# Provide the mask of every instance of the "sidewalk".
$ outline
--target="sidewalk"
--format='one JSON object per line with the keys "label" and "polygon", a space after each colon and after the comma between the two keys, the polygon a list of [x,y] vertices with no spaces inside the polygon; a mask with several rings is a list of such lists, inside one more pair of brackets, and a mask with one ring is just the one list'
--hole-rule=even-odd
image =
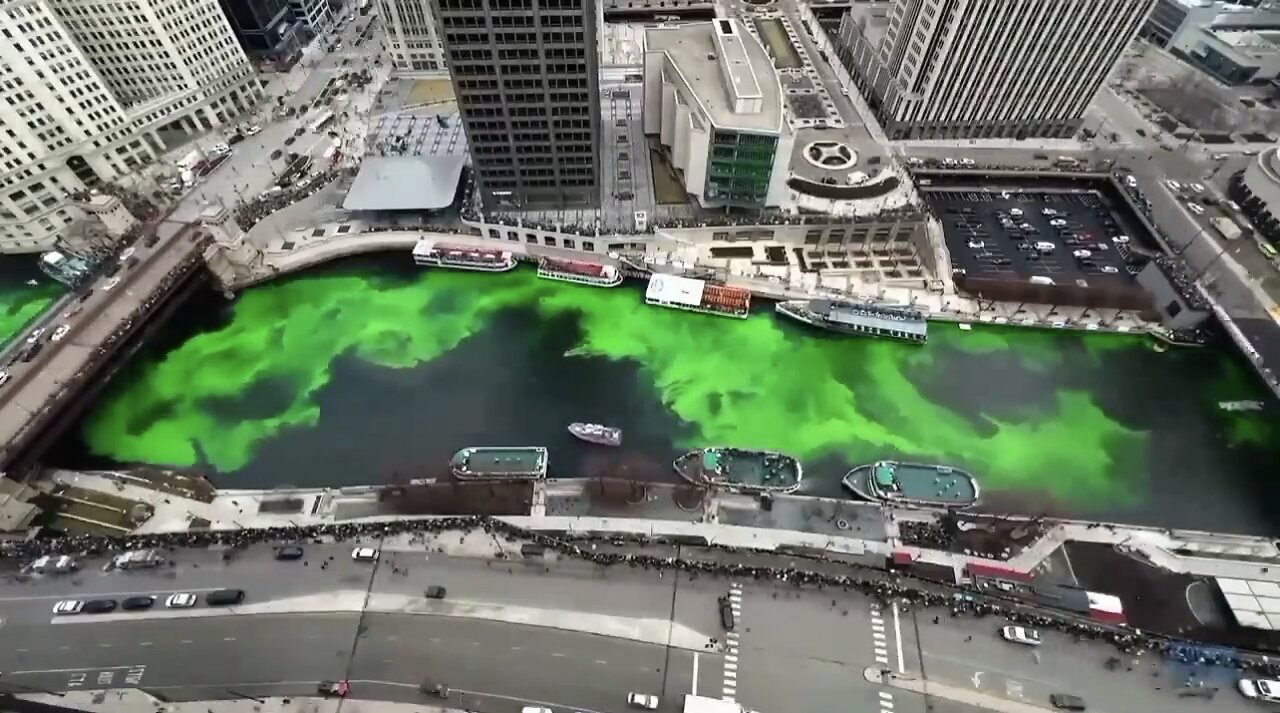
{"label": "sidewalk", "polygon": [[[1035,705],[991,695],[957,685],[953,685],[931,678],[926,681],[907,675],[889,674],[882,679],[879,669],[869,668],[864,673],[864,678],[870,683],[881,683],[886,686],[965,704],[978,708],[1005,713],[1041,713],[1052,709],[1046,700],[1045,705]],[[1097,708],[1090,707],[1090,711],[1100,713]]]}
{"label": "sidewalk", "polygon": [[60,697],[47,694],[19,694],[18,699],[97,713],[141,713],[147,711],[164,711],[168,713],[336,713],[340,710],[344,713],[463,713],[452,709],[415,703],[310,697],[273,697],[258,699],[193,701],[183,702],[166,702],[147,694],[141,689],[118,689],[106,691],[71,691]]}

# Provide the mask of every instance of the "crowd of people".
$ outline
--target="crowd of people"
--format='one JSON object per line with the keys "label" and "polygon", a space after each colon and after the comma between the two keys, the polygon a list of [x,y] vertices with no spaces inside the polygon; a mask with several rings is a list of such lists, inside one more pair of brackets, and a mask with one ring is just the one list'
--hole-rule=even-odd
{"label": "crowd of people", "polygon": [[1179,257],[1160,255],[1153,258],[1153,262],[1159,267],[1190,308],[1206,312],[1212,308],[1196,285],[1197,278],[1184,260]]}
{"label": "crowd of people", "polygon": [[[1185,657],[1186,643],[1152,633],[1108,626],[1042,610],[988,595],[873,567],[849,564],[845,573],[835,574],[825,557],[788,556],[786,566],[741,563],[744,549],[697,544],[726,554],[725,561],[645,554],[644,548],[655,540],[645,535],[557,535],[526,530],[487,516],[456,517],[253,529],[188,531],[117,538],[83,535],[0,543],[0,558],[17,567],[46,555],[108,556],[131,549],[168,549],[221,546],[230,552],[256,544],[314,541],[348,542],[364,538],[383,538],[481,530],[514,541],[522,541],[559,554],[603,566],[620,566],[792,583],[797,586],[860,592],[887,605],[891,600],[907,607],[946,609],[951,615],[998,616],[1020,625],[1059,630],[1079,639],[1108,641],[1128,656],[1153,651]],[[1223,658],[1218,664],[1280,678],[1280,666],[1260,656],[1242,655]],[[802,568],[806,562],[814,565],[812,569]]]}
{"label": "crowd of people", "polygon": [[344,175],[351,175],[354,171],[350,169],[332,167],[311,177],[311,179],[273,193],[264,194],[245,201],[238,202],[234,207],[236,223],[246,232],[273,213],[305,199]]}

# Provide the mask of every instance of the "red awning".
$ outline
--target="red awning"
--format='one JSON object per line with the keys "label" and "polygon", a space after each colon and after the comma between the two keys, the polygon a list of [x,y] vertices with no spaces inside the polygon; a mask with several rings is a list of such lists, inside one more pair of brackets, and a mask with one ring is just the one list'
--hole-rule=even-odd
{"label": "red awning", "polygon": [[1087,592],[1091,617],[1099,621],[1110,624],[1119,625],[1127,624],[1127,619],[1124,612],[1122,601],[1117,597],[1113,595],[1091,592]]}
{"label": "red awning", "polygon": [[894,551],[892,557],[893,563],[896,565],[908,566],[914,563],[914,555],[908,551]]}
{"label": "red awning", "polygon": [[987,562],[969,561],[966,565],[966,570],[970,576],[978,576],[1023,582],[1030,581],[1029,574],[1007,567]]}

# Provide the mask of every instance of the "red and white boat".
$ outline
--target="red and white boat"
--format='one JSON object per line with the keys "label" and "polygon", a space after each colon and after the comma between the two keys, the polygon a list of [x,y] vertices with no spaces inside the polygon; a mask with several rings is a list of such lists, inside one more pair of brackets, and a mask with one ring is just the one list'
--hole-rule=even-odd
{"label": "red and white boat", "polygon": [[540,260],[537,273],[540,278],[559,280],[594,286],[613,287],[622,284],[623,276],[615,266],[556,258],[545,257]]}
{"label": "red and white boat", "polygon": [[513,270],[518,263],[511,252],[487,248],[478,248],[473,246],[438,243],[426,239],[418,241],[413,250],[414,263],[420,266],[494,272],[503,272]]}

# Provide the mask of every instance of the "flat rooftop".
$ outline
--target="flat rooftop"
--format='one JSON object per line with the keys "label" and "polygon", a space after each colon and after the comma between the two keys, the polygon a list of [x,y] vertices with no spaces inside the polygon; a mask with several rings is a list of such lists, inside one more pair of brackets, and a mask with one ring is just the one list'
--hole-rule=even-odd
{"label": "flat rooftop", "polygon": [[[779,132],[783,124],[783,101],[781,89],[772,61],[759,41],[735,22],[738,31],[717,43],[717,27],[723,20],[649,29],[645,35],[646,50],[664,52],[670,62],[664,71],[674,68],[687,86],[688,94],[680,98],[687,103],[698,105],[718,128]],[[759,97],[759,112],[736,112],[734,93],[743,98]]]}
{"label": "flat rooftop", "polygon": [[365,142],[366,150],[357,175],[343,203],[345,210],[376,211],[437,210],[449,207],[454,201],[464,168],[469,161],[469,149],[460,115],[453,113],[436,115],[400,115],[384,116],[371,127]]}

